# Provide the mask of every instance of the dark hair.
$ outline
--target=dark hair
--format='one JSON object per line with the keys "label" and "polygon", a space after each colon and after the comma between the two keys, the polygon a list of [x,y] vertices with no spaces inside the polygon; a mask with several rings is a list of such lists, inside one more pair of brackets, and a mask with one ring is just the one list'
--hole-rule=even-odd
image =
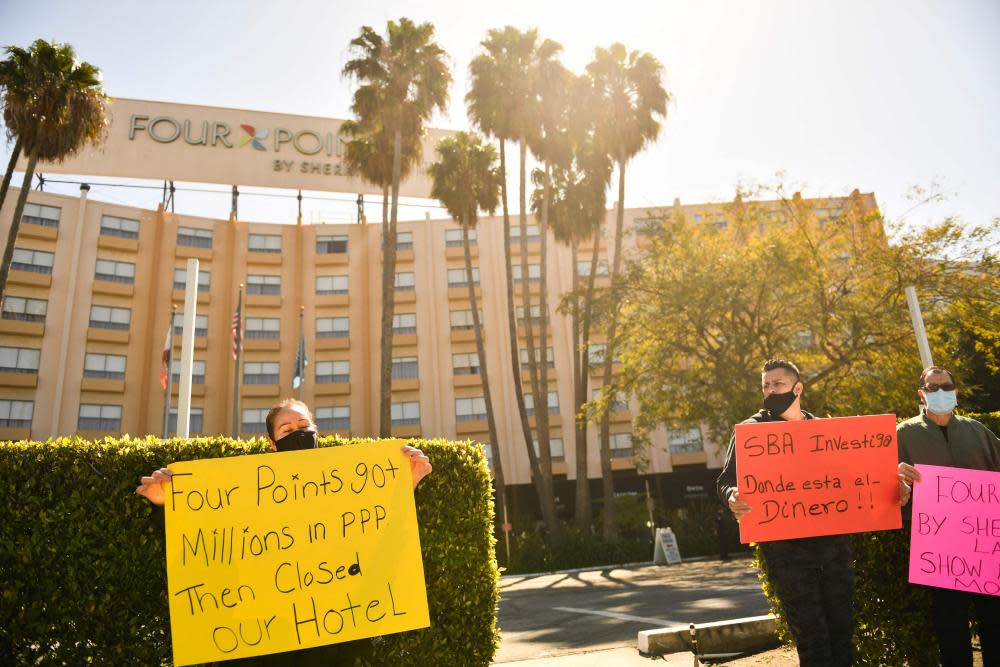
{"label": "dark hair", "polygon": [[270,409],[265,419],[267,434],[274,441],[274,422],[280,412],[287,408],[295,406],[303,409],[311,421],[314,421],[311,411],[305,403],[296,399],[290,398],[281,401]]}
{"label": "dark hair", "polygon": [[925,385],[925,381],[927,376],[933,373],[938,372],[947,373],[952,384],[957,384],[953,374],[948,370],[944,368],[936,366],[930,366],[925,368],[921,374],[919,380],[918,388],[923,388]]}
{"label": "dark hair", "polygon": [[800,374],[798,369],[793,362],[782,359],[769,359],[763,364],[762,374],[777,369],[783,369],[791,373],[794,377],[796,382],[800,382]]}

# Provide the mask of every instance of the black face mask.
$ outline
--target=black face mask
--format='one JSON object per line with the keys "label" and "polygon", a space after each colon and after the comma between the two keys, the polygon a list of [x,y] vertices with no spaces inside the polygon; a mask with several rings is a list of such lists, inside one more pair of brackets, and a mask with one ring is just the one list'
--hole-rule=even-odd
{"label": "black face mask", "polygon": [[764,398],[764,407],[773,417],[778,418],[794,403],[797,397],[793,390],[785,393],[772,393]]}
{"label": "black face mask", "polygon": [[316,431],[306,430],[297,430],[275,441],[275,445],[278,452],[292,451],[317,448],[317,435]]}

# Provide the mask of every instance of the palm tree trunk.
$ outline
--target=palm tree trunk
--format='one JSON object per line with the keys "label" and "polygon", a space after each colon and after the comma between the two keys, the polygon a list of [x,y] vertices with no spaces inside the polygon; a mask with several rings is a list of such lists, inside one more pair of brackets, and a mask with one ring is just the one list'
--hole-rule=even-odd
{"label": "palm tree trunk", "polygon": [[392,176],[392,194],[389,224],[383,237],[383,264],[381,334],[379,431],[382,438],[391,435],[391,361],[393,338],[392,324],[394,312],[394,287],[396,259],[396,237],[398,214],[398,203],[401,167],[401,129],[397,126],[394,133]]}
{"label": "palm tree trunk", "polygon": [[8,236],[7,243],[0,266],[0,309],[1,311],[6,297],[6,286],[12,260],[13,252],[18,234],[20,223],[38,158],[37,148],[29,154],[28,164],[24,174],[22,185],[17,201]]}
{"label": "palm tree trunk", "polygon": [[[552,493],[554,510],[554,496],[548,404],[547,398],[549,391],[548,372],[547,265],[547,249],[548,213],[551,196],[551,184],[549,163],[543,164],[544,174],[542,213],[539,225],[540,244],[539,307],[539,361],[538,365],[539,385],[534,401],[541,462],[541,467],[545,474],[549,484],[548,491]],[[530,312],[526,312],[526,319],[530,330],[532,324]],[[525,284],[531,284],[526,273]],[[557,532],[550,532],[555,537],[559,536]]]}
{"label": "palm tree trunk", "polygon": [[[539,462],[533,447],[529,420],[527,415],[522,383],[515,309],[512,269],[512,256],[507,185],[507,177],[505,153],[505,142],[501,138],[500,147],[500,162],[502,175],[501,188],[501,195],[504,223],[504,245],[509,339],[512,370],[516,400],[522,432],[526,444],[530,470],[540,507],[544,507],[544,489]],[[522,165],[521,180],[522,193],[524,186],[523,165]]]}
{"label": "palm tree trunk", "polygon": [[488,427],[493,463],[497,505],[500,509],[496,516],[502,516],[503,509],[506,508],[506,488],[495,418],[490,389],[487,362],[484,346],[482,326],[479,316],[476,288],[473,282],[472,265],[467,223],[463,221],[462,226],[463,243],[466,273],[470,304],[472,312],[477,351],[479,359],[479,371],[482,383],[484,400],[486,408]]}
{"label": "palm tree trunk", "polygon": [[[611,285],[611,319],[607,336],[604,364],[603,385],[606,389],[611,386],[615,339],[618,321],[618,281],[621,262],[624,209],[625,179],[625,156],[620,154],[618,162],[619,170],[619,187],[617,207],[613,262],[610,279]],[[601,420],[600,437],[601,447],[602,484],[604,512],[603,530],[604,538],[610,541],[617,538],[617,529],[614,502],[614,483],[610,452],[610,410],[605,410]]]}
{"label": "palm tree trunk", "polygon": [[387,230],[389,217],[389,185],[387,184],[382,186],[382,195],[383,199],[382,204],[382,211],[383,231]]}
{"label": "palm tree trunk", "polygon": [[[587,420],[585,415],[580,415],[581,407],[590,400],[588,395],[590,370],[589,357],[590,324],[596,269],[600,238],[600,225],[595,230],[590,266],[586,289],[582,302],[578,298],[574,312],[574,378],[576,462],[576,494],[575,515],[577,528],[585,531],[590,528],[592,521],[592,508],[588,473]],[[575,239],[573,243],[574,294],[578,294],[579,284],[577,268],[578,244]]]}
{"label": "palm tree trunk", "polygon": [[[525,313],[525,327],[530,379],[537,425],[539,405],[546,405],[547,401],[541,401],[538,380],[538,371],[533,336],[533,331],[530,321],[530,295],[528,279],[527,205],[526,200],[526,172],[527,144],[523,139],[520,143],[519,187],[520,209],[519,213],[521,278],[522,288],[522,307]],[[537,483],[540,487],[539,493],[540,509],[550,536],[555,536],[558,532],[558,520],[555,512],[554,495],[552,484],[550,460],[548,466],[543,458],[539,457],[539,478]],[[534,449],[529,426],[526,444],[530,451]],[[514,381],[520,383],[521,379],[519,375]]]}
{"label": "palm tree trunk", "polygon": [[0,210],[2,210],[12,177],[14,171],[21,152],[21,139],[17,138],[14,145],[10,161],[2,182],[0,186]]}

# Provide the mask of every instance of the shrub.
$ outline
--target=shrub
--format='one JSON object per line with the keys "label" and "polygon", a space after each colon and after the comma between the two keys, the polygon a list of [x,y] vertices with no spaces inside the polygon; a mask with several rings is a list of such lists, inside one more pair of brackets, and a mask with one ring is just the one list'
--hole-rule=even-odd
{"label": "shrub", "polygon": [[[171,651],[164,556],[163,512],[133,494],[139,477],[168,462],[264,452],[265,442],[210,438],[185,440],[133,439],[126,437],[92,442],[64,438],[48,442],[0,443],[0,581],[0,664],[49,664],[152,665],[170,663]],[[500,641],[497,627],[498,577],[492,534],[493,510],[489,472],[480,448],[468,443],[425,440],[413,442],[430,456],[435,470],[415,491],[431,622],[430,628],[386,636],[375,648],[377,664],[489,664]],[[367,441],[322,438],[321,446],[337,446]]]}

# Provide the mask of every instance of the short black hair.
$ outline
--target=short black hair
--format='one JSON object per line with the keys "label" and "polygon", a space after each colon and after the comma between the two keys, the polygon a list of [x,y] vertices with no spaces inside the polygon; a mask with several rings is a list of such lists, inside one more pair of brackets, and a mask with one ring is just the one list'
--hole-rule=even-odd
{"label": "short black hair", "polygon": [[288,398],[281,401],[270,409],[265,419],[267,434],[274,441],[274,423],[279,413],[286,408],[294,406],[301,407],[309,417],[310,421],[314,421],[311,411],[305,403],[296,399]]}
{"label": "short black hair", "polygon": [[781,359],[769,359],[763,364],[762,374],[777,369],[783,369],[789,371],[794,377],[796,382],[800,382],[800,373],[795,364],[787,360]]}
{"label": "short black hair", "polygon": [[934,366],[926,367],[921,374],[919,380],[918,388],[923,388],[925,385],[926,377],[931,374],[937,372],[947,373],[952,384],[957,384],[953,374],[948,370],[942,367]]}

